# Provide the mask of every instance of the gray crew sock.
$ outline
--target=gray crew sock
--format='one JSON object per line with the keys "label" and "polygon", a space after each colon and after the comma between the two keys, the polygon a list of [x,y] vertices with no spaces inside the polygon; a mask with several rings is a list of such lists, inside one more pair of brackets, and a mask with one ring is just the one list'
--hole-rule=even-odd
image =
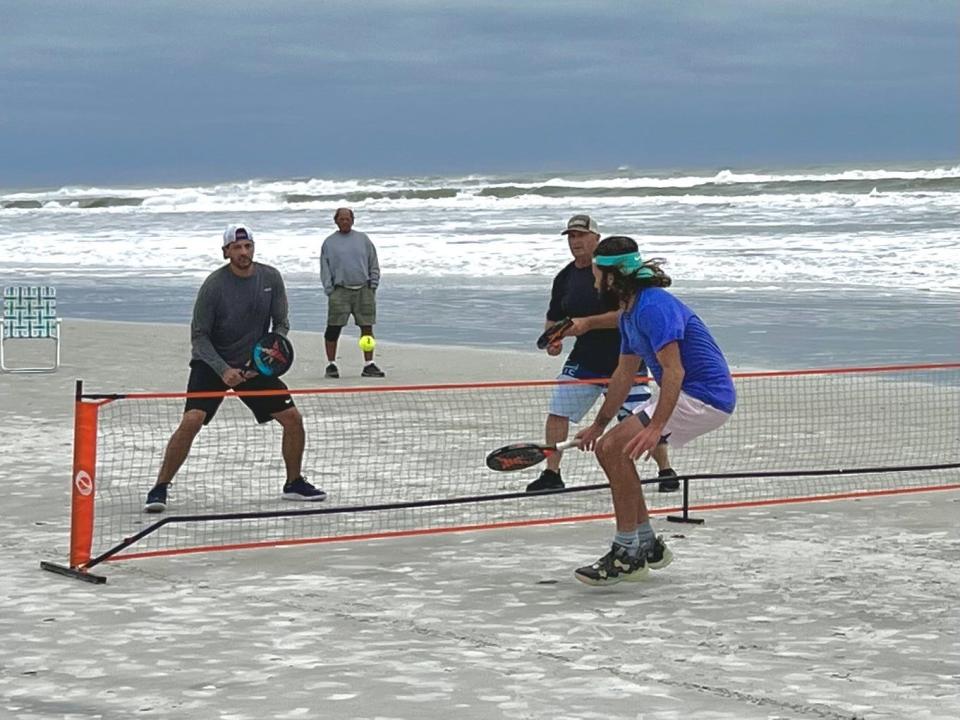
{"label": "gray crew sock", "polygon": [[615,543],[626,548],[630,557],[637,557],[641,548],[635,532],[626,532],[626,533],[618,531],[615,535],[614,540]]}
{"label": "gray crew sock", "polygon": [[656,542],[656,537],[649,520],[638,526],[637,531],[636,530],[638,544],[646,550],[652,550]]}

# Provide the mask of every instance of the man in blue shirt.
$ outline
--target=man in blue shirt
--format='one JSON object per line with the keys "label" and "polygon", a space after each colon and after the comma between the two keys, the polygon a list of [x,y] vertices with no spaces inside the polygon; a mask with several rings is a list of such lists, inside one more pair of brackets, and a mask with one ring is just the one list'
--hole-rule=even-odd
{"label": "man in blue shirt", "polygon": [[[661,442],[677,448],[727,422],[736,407],[736,394],[728,364],[706,325],[691,309],[664,289],[672,283],[656,259],[643,263],[634,239],[615,235],[600,242],[594,253],[594,278],[602,297],[618,303],[622,311],[619,323],[621,335],[620,359],[604,402],[592,424],[577,434],[583,450],[594,450],[611,486],[617,529],[610,551],[596,562],[575,571],[576,578],[592,586],[643,579],[649,568],[660,569],[672,562],[672,553],[652,530],[635,461],[642,456],[648,459]],[[658,397],[633,411],[634,415],[604,434],[629,389],[641,362],[645,362],[661,389]]]}

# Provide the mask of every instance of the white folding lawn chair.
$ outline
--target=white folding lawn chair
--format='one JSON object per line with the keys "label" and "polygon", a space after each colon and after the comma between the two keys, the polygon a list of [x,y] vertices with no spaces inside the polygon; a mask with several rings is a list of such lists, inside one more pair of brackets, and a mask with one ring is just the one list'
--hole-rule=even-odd
{"label": "white folding lawn chair", "polygon": [[[3,301],[2,334],[0,334],[0,371],[11,373],[30,373],[53,372],[57,370],[60,364],[61,344],[61,321],[56,314],[56,291],[54,287],[31,286],[12,286],[3,288]],[[33,344],[33,341],[52,342],[53,355],[49,363],[37,366],[8,364],[11,348]],[[35,354],[29,356],[32,362],[36,361]]]}

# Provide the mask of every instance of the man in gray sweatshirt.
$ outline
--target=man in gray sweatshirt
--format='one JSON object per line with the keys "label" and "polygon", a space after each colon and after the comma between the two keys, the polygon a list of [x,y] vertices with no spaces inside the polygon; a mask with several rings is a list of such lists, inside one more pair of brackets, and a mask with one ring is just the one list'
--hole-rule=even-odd
{"label": "man in gray sweatshirt", "polygon": [[[191,327],[192,355],[187,393],[224,392],[231,388],[238,390],[287,390],[287,386],[276,376],[267,377],[246,369],[254,344],[270,330],[285,336],[289,332],[288,306],[284,283],[276,268],[253,261],[254,244],[252,231],[242,225],[230,225],[224,233],[222,251],[228,263],[209,275],[201,287],[195,303]],[[326,493],[306,481],[301,474],[305,435],[302,417],[289,394],[241,397],[241,401],[252,411],[261,425],[275,419],[282,427],[282,453],[287,474],[281,497],[288,500],[317,501],[326,499]],[[212,420],[223,400],[223,395],[210,398],[187,398],[181,422],[169,440],[155,486],[149,491],[144,508],[146,512],[162,512],[166,509],[168,487],[189,454],[193,441],[202,428]]]}
{"label": "man in gray sweatshirt", "polygon": [[[352,315],[356,324],[360,327],[361,336],[373,337],[373,326],[376,321],[376,292],[380,279],[380,270],[376,249],[366,234],[353,230],[354,216],[352,209],[344,207],[336,210],[334,217],[338,230],[327,237],[322,244],[320,260],[323,289],[328,298],[328,314],[325,335],[325,349],[328,362],[325,374],[329,378],[339,378],[339,370],[335,362],[338,342],[342,330]],[[362,348],[365,364],[361,373],[362,377],[385,377],[384,372],[373,362],[373,348]]]}

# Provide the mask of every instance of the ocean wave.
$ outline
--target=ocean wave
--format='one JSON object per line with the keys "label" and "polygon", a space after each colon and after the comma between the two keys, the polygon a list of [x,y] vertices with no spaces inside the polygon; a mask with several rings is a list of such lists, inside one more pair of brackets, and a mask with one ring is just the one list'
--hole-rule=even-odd
{"label": "ocean wave", "polygon": [[291,204],[304,203],[333,203],[338,202],[357,203],[375,200],[434,200],[457,197],[462,191],[454,188],[415,189],[411,188],[391,190],[358,190],[342,193],[313,194],[295,193],[286,193],[282,196],[284,201]]}
{"label": "ocean wave", "polygon": [[535,200],[617,199],[701,197],[706,199],[772,196],[863,195],[943,193],[960,195],[960,166],[923,169],[860,169],[796,173],[754,173],[723,170],[711,175],[593,175],[504,177],[500,176],[428,177],[335,180],[319,178],[245,181],[204,186],[135,188],[69,186],[53,190],[0,194],[0,211],[122,210],[156,212],[270,211],[293,207],[332,207],[338,204],[386,203],[419,203],[428,206],[456,201],[469,206],[473,201],[530,199]]}
{"label": "ocean wave", "polygon": [[86,209],[118,207],[140,207],[143,203],[145,199],[134,197],[102,196],[100,197],[87,197],[75,199],[69,202],[68,206]]}
{"label": "ocean wave", "polygon": [[483,197],[508,198],[525,197],[615,197],[632,198],[655,197],[752,197],[760,195],[816,195],[824,193],[857,195],[890,192],[960,192],[960,178],[872,178],[850,179],[771,181],[741,181],[736,183],[712,181],[702,183],[669,185],[576,183],[566,184],[553,183],[540,185],[499,185],[482,188],[476,195]]}

